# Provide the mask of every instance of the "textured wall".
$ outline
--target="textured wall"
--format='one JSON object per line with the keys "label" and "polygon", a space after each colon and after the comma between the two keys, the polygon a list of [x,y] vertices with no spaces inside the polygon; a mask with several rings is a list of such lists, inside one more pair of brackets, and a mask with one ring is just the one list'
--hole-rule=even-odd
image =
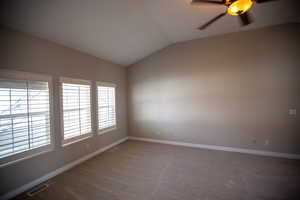
{"label": "textured wall", "polygon": [[[68,48],[63,47],[47,41],[38,39],[21,33],[8,30],[2,27],[0,30],[0,68],[23,71],[48,74],[53,76],[54,80],[54,120],[55,150],[51,152],[4,167],[0,169],[0,195],[29,182],[66,164],[123,138],[127,135],[127,116],[126,112],[127,98],[126,69],[117,65],[104,61]],[[98,81],[105,81],[112,82],[117,84],[117,115],[118,129],[100,136],[98,135],[80,142],[64,147],[60,144],[61,138],[59,107],[60,105],[58,93],[59,86],[58,81],[60,76]]]}
{"label": "textured wall", "polygon": [[129,136],[171,140],[185,142],[262,150],[291,153],[300,153],[300,123],[299,116],[289,116],[289,108],[300,109],[300,24],[287,24],[244,32],[229,34],[221,36],[189,41],[170,46],[132,66],[128,69],[129,105]]}

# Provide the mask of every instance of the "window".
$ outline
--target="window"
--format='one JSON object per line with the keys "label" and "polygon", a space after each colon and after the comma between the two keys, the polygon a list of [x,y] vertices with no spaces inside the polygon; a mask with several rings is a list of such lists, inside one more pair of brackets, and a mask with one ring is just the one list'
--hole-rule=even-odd
{"label": "window", "polygon": [[116,127],[116,116],[115,95],[115,90],[116,86],[114,84],[104,83],[99,83],[98,81],[97,85],[98,99],[98,129],[100,133],[103,133],[109,130],[115,129]]}
{"label": "window", "polygon": [[66,144],[92,135],[91,120],[91,83],[88,81],[73,79],[65,78],[61,78],[62,85],[62,89],[63,115],[63,143]]}
{"label": "window", "polygon": [[51,78],[45,76],[22,72],[0,71],[0,165],[4,165],[11,162],[42,152],[52,149],[51,135],[50,104],[50,92],[49,83],[51,82]]}

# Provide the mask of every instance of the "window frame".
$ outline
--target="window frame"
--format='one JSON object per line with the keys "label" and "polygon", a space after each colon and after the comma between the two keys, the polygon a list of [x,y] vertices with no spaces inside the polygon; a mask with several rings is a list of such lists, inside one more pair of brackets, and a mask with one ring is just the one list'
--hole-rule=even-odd
{"label": "window frame", "polygon": [[[93,128],[93,102],[92,98],[93,92],[93,86],[92,81],[88,80],[71,78],[67,77],[60,77],[59,80],[59,88],[60,108],[60,112],[61,132],[61,143],[63,147],[85,140],[93,136],[94,133]],[[68,139],[64,139],[64,119],[63,100],[63,83],[70,84],[90,85],[90,106],[91,126],[91,132],[81,135],[73,137]]]}
{"label": "window frame", "polygon": [[[98,135],[102,135],[104,134],[118,129],[117,110],[117,84],[111,83],[112,82],[107,82],[97,81],[96,84],[96,102],[97,110],[96,108],[97,122],[97,131]],[[113,87],[114,89],[115,107],[115,125],[113,126],[108,127],[103,129],[99,129],[99,122],[100,124],[99,117],[99,107],[98,90],[98,86],[107,87]]]}
{"label": "window frame", "polygon": [[0,78],[7,79],[23,81],[37,81],[46,82],[48,83],[49,97],[49,123],[50,144],[36,148],[17,153],[3,158],[0,158],[0,167],[2,167],[16,163],[45,153],[50,152],[54,150],[55,143],[54,136],[54,125],[53,98],[53,83],[52,76],[36,73],[27,72],[19,71],[15,71],[11,70],[1,69],[0,72]]}

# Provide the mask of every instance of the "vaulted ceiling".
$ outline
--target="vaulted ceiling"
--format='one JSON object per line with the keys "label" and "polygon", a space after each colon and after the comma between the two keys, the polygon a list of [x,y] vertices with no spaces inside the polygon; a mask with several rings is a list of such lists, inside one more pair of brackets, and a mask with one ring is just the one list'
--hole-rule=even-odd
{"label": "vaulted ceiling", "polygon": [[21,0],[2,0],[0,10],[0,23],[18,30],[85,52],[106,60],[122,65],[127,66],[132,64],[160,49],[177,42],[215,35],[246,30],[261,27],[291,22],[299,22],[299,0],[280,0],[273,2],[254,6],[251,11],[255,22],[247,27],[241,27],[237,17],[231,16],[226,16],[214,24],[204,31],[200,31],[196,29],[200,25],[216,15],[225,11],[225,7],[212,5],[190,6],[191,0]]}

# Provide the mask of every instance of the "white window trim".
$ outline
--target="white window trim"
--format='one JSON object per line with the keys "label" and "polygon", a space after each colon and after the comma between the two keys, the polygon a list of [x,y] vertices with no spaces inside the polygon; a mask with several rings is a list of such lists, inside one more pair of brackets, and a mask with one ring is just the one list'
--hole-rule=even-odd
{"label": "white window trim", "polygon": [[113,126],[103,129],[99,130],[98,131],[98,135],[102,135],[106,133],[108,133],[112,131],[117,130],[117,125]]}
{"label": "white window trim", "polygon": [[[104,82],[98,81],[96,83],[96,103],[97,107],[96,111],[97,125],[97,131],[98,135],[102,135],[118,129],[117,123],[118,125],[117,114],[117,85],[113,83],[108,82]],[[114,126],[108,127],[104,129],[99,129],[99,124],[98,101],[98,86],[110,87],[114,87],[115,89],[115,108],[116,120],[116,124]]]}
{"label": "white window trim", "polygon": [[67,77],[60,77],[60,82],[63,83],[76,84],[91,85],[92,85],[92,81],[80,79],[69,78]]}
{"label": "white window trim", "polygon": [[[59,80],[60,84],[59,85],[60,107],[60,112],[61,132],[61,143],[63,147],[68,146],[72,144],[76,143],[89,138],[93,136],[93,116],[92,112],[93,108],[92,103],[93,100],[92,95],[93,88],[92,81],[87,80],[70,78],[66,77],[60,77]],[[63,103],[63,90],[62,85],[63,83],[76,84],[89,85],[90,87],[90,95],[91,121],[91,132],[83,135],[78,136],[64,140],[64,122]]]}
{"label": "white window trim", "polygon": [[52,77],[48,75],[41,74],[28,72],[18,71],[8,70],[4,70],[0,69],[0,73],[1,77],[9,79],[24,80],[41,81],[46,81],[50,83],[52,83]]}
{"label": "white window trim", "polygon": [[111,87],[117,88],[117,85],[113,83],[107,82],[103,82],[97,81],[96,84],[98,86]]}
{"label": "white window trim", "polygon": [[63,147],[68,146],[75,143],[85,140],[93,136],[93,135],[92,131],[91,133],[86,134],[74,137],[69,139],[63,140],[62,145]]}
{"label": "white window trim", "polygon": [[53,131],[54,133],[54,128],[53,117],[54,119],[53,110],[53,92],[52,77],[47,75],[35,73],[25,72],[20,71],[4,70],[0,69],[0,77],[3,78],[16,80],[31,81],[43,81],[48,82],[49,92],[49,98],[50,126],[50,144],[45,146],[43,146],[33,149],[18,153],[0,159],[0,168],[6,166],[34,157],[38,155],[46,153],[54,150],[55,143],[54,142],[54,138]]}

